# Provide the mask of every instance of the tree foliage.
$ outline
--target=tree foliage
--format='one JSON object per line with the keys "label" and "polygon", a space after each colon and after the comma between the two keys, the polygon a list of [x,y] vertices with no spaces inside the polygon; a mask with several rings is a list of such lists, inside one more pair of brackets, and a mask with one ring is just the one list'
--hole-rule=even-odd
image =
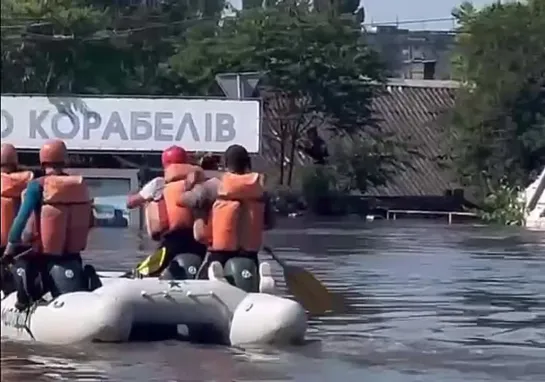
{"label": "tree foliage", "polygon": [[455,164],[465,184],[473,187],[482,201],[486,195],[490,184],[496,189],[503,179],[514,187],[527,185],[533,174],[545,165],[545,44],[545,0],[531,0],[526,3],[510,2],[505,4],[495,3],[478,12],[467,2],[453,13],[460,23],[457,51],[454,62],[458,77],[463,83],[463,88],[458,96],[453,120],[452,143]]}
{"label": "tree foliage", "polygon": [[401,145],[395,137],[385,136],[378,141],[366,140],[352,141],[349,145],[337,142],[333,150],[331,166],[336,175],[335,189],[343,193],[356,190],[363,194],[371,188],[386,185],[390,179],[407,168],[412,166],[410,158],[420,156],[419,152],[412,149],[409,144]]}
{"label": "tree foliage", "polygon": [[484,198],[481,209],[475,211],[477,215],[484,221],[490,223],[494,223],[502,225],[523,225],[526,217],[526,208],[525,201],[520,198],[521,193],[523,190],[519,187],[514,187],[508,184],[505,179],[501,179],[496,185],[487,184],[488,189],[487,196]]}
{"label": "tree foliage", "polygon": [[[2,93],[69,94],[165,95],[221,95],[214,76],[219,73],[256,71],[263,74],[260,87],[265,109],[267,132],[264,138],[277,150],[281,182],[291,183],[298,152],[311,143],[306,132],[315,128],[348,141],[347,151],[358,140],[365,139],[366,155],[361,155],[360,146],[342,157],[347,176],[357,177],[349,185],[363,191],[371,184],[383,183],[392,173],[385,170],[379,177],[382,162],[391,167],[395,159],[392,155],[374,155],[394,142],[378,130],[371,111],[371,100],[381,91],[384,80],[383,66],[376,52],[368,48],[356,13],[359,1],[316,2],[313,7],[310,1],[290,1],[262,2],[244,2],[247,8],[231,17],[221,17],[226,4],[223,0],[169,0],[156,2],[154,6],[124,6],[123,0],[112,3],[101,0],[2,0]],[[370,166],[376,169],[373,176],[369,170]]]}
{"label": "tree foliage", "polygon": [[[204,94],[214,91],[214,74],[222,72],[244,72],[255,71],[264,73],[261,85],[266,91],[262,93],[267,108],[274,109],[267,122],[273,133],[266,138],[275,142],[279,147],[281,181],[286,161],[288,165],[287,184],[291,181],[296,152],[308,129],[318,126],[329,128],[339,135],[353,136],[377,133],[371,113],[371,100],[381,89],[379,85],[384,81],[383,67],[376,53],[366,45],[356,21],[351,17],[338,17],[328,12],[311,12],[308,3],[300,2],[296,5],[291,1],[280,2],[273,8],[247,10],[235,18],[224,20],[214,31],[198,29],[188,33],[187,43],[180,46],[178,53],[171,60],[171,66],[180,77],[184,78],[195,91]],[[375,139],[379,138],[380,134],[374,134]]]}
{"label": "tree foliage", "polygon": [[169,81],[167,62],[174,53],[175,44],[183,39],[183,32],[196,23],[217,22],[224,5],[224,1],[212,0],[203,3],[189,0],[183,1],[162,1],[155,7],[112,6],[111,2],[83,0],[20,0],[2,0],[2,92],[15,93],[65,94],[69,93],[86,94],[174,94],[180,90]]}

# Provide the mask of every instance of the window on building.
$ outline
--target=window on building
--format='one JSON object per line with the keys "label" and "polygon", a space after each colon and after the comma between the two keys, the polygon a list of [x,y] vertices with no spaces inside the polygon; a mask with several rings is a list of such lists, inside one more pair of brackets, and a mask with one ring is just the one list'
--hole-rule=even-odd
{"label": "window on building", "polygon": [[129,212],[126,207],[126,198],[130,191],[130,179],[124,178],[113,178],[85,177],[86,182],[89,187],[94,204],[95,225],[103,227],[127,227],[129,224]]}
{"label": "window on building", "polygon": [[424,71],[423,75],[424,79],[428,80],[432,80],[435,79],[435,75],[436,63],[435,61],[426,61],[428,62],[424,62]]}

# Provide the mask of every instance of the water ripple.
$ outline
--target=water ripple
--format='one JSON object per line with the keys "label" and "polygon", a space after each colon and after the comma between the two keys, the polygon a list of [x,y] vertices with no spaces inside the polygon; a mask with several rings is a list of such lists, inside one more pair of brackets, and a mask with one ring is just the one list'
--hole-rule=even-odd
{"label": "water ripple", "polygon": [[[501,230],[480,226],[451,226],[421,222],[404,223],[399,221],[358,225],[354,222],[318,223],[293,227],[268,233],[268,241],[282,259],[311,271],[347,304],[347,310],[341,314],[310,317],[309,345],[293,349],[231,349],[216,347],[202,347],[174,342],[140,344],[89,346],[82,349],[61,349],[2,342],[2,381],[99,380],[136,381],[327,381],[342,379],[347,382],[366,380],[391,382],[508,381],[545,381],[545,235],[511,228]],[[136,240],[133,231],[109,229],[96,231],[92,244],[93,262],[104,268],[126,269],[130,267],[153,248],[152,244]],[[273,272],[279,281],[283,271],[273,263]],[[279,286],[286,291],[282,280]]]}

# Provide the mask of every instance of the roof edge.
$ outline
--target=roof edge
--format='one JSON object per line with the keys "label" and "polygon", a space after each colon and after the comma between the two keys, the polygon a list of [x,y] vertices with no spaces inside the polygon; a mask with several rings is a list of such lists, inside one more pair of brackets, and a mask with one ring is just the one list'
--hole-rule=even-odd
{"label": "roof edge", "polygon": [[425,88],[448,88],[455,89],[460,88],[461,85],[459,81],[449,80],[436,80],[414,79],[390,78],[386,81],[388,86],[412,87]]}

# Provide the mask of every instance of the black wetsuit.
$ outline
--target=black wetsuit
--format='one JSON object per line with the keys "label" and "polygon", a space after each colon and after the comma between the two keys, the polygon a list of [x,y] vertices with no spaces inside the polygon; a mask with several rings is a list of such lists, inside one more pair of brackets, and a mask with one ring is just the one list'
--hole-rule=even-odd
{"label": "black wetsuit", "polygon": [[[81,290],[87,290],[87,277],[83,273],[83,263],[80,253],[58,255],[46,254],[42,253],[40,254],[32,254],[16,259],[12,266],[12,271],[17,291],[17,299],[21,306],[27,306],[34,302],[39,300],[45,293],[50,292],[54,298],[64,293]],[[76,285],[72,280],[74,277]],[[71,270],[72,274],[67,271]]]}
{"label": "black wetsuit", "polygon": [[[4,295],[7,295],[14,291],[15,289],[13,282],[13,278],[10,269],[9,265],[2,262],[0,265],[0,288],[4,293]],[[0,247],[0,256],[3,256],[5,247]]]}
{"label": "black wetsuit", "polygon": [[160,240],[159,248],[166,247],[166,261],[161,265],[160,269],[153,273],[153,275],[157,275],[164,271],[175,257],[180,254],[189,253],[197,255],[204,260],[207,251],[206,246],[196,241],[194,237],[192,229],[185,229],[171,232],[164,235]]}
{"label": "black wetsuit", "polygon": [[198,276],[199,279],[206,279],[208,276],[208,267],[212,262],[217,261],[224,267],[228,260],[235,258],[249,258],[255,263],[256,269],[259,269],[259,265],[258,252],[231,251],[213,251],[207,254],[206,263],[201,266],[200,272]]}

